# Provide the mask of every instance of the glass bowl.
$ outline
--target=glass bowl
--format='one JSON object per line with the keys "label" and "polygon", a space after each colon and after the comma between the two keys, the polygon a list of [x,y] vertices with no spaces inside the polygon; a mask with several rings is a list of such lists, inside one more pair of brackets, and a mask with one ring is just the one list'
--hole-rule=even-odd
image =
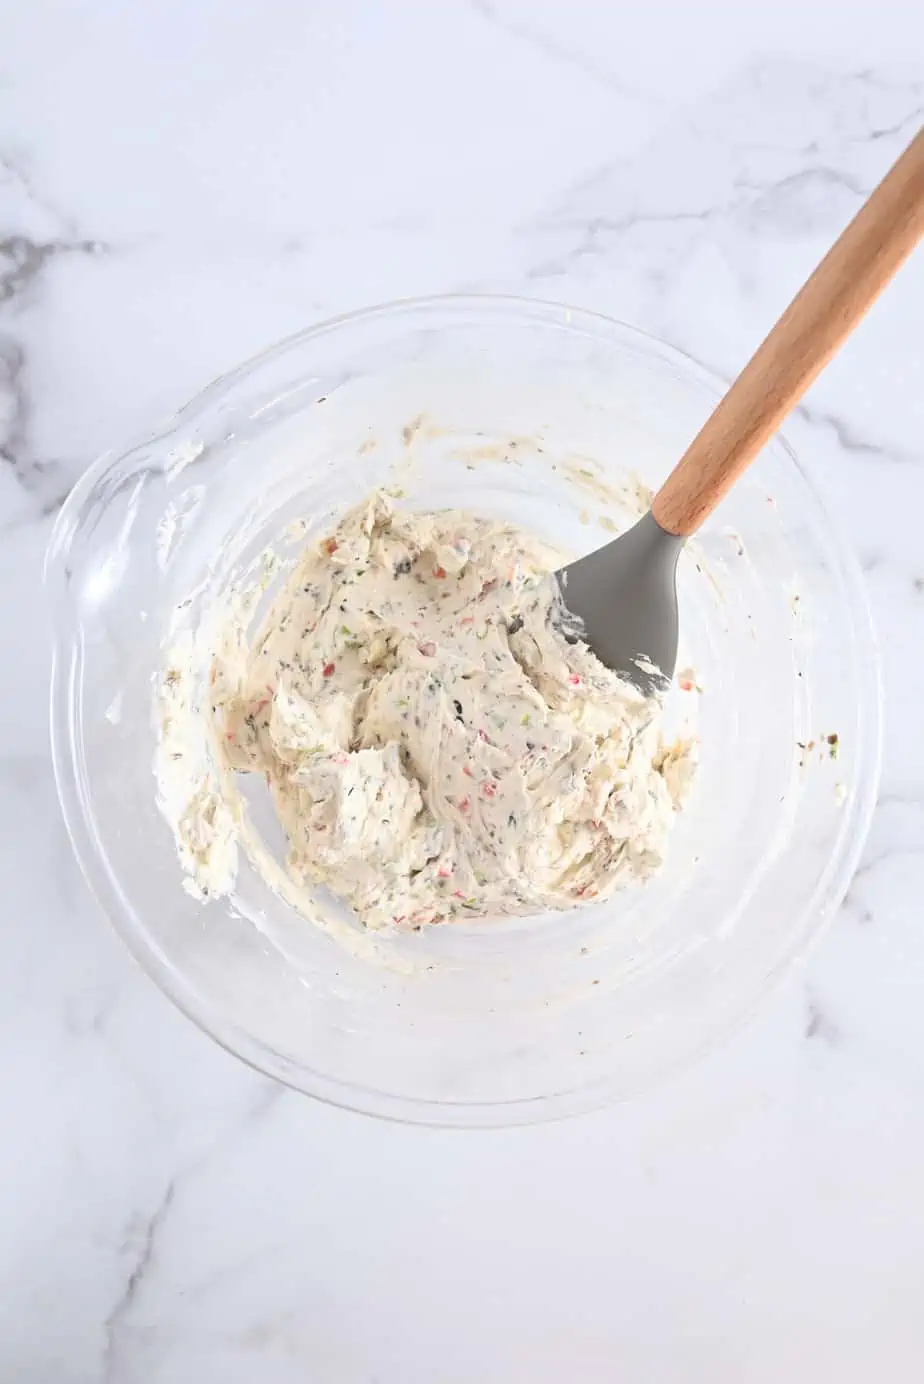
{"label": "glass bowl", "polygon": [[785,440],[775,438],[684,555],[680,579],[683,641],[702,691],[698,698],[701,767],[692,800],[676,822],[666,867],[655,880],[602,905],[526,919],[449,925],[394,937],[361,933],[345,914],[333,934],[301,918],[244,859],[232,897],[201,903],[185,891],[171,832],[156,805],[154,689],[174,608],[188,598],[193,614],[270,543],[292,546],[286,528],[303,516],[311,533],[378,484],[401,484],[413,508],[464,507],[513,520],[576,555],[609,539],[629,472],[657,486],[715,404],[724,386],[679,351],[621,323],[563,306],[508,297],[462,296],[398,303],[337,319],[290,338],[212,384],[163,429],[119,457],[102,457],[77,484],[57,520],[46,562],[55,626],[51,735],[60,799],[75,849],[93,891],[141,964],[178,1006],[224,1046],[264,1072],[312,1095],[357,1110],[434,1124],[497,1125],[556,1117],[630,1094],[707,1049],[740,1022],[839,904],[855,865],[875,800],[880,750],[880,697],[876,649],[857,564]]}

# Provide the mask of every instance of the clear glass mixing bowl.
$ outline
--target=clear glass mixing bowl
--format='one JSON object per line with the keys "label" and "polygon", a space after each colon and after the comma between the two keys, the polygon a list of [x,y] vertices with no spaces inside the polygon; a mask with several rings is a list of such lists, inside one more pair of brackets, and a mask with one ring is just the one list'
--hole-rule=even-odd
{"label": "clear glass mixing bowl", "polygon": [[95,894],[137,958],[175,1003],[223,1045],[266,1073],[319,1098],[377,1114],[438,1124],[491,1125],[542,1119],[594,1106],[642,1087],[716,1042],[743,1017],[837,907],[853,870],[875,799],[880,747],[880,700],[876,652],[857,564],[784,439],[772,441],[682,560],[682,635],[700,684],[701,770],[692,802],[676,823],[668,863],[659,878],[604,905],[532,919],[439,927],[354,948],[298,916],[245,861],[233,898],[202,903],[185,892],[171,833],[155,804],[153,682],[163,663],[165,630],[177,603],[216,589],[303,515],[313,530],[379,483],[401,483],[414,507],[461,506],[511,519],[576,553],[606,541],[615,511],[607,485],[633,470],[657,485],[712,408],[724,387],[689,358],[636,330],[587,312],[515,298],[449,297],[376,308],[302,332],[215,382],[162,430],[118,458],[102,457],[74,488],[55,526],[46,566],[56,624],[51,734],[61,802],[77,855]]}

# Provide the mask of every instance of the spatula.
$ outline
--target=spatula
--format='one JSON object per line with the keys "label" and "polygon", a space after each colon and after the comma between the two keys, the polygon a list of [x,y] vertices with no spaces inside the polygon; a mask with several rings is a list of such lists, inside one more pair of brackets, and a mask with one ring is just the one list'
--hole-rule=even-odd
{"label": "spatula", "polygon": [[924,134],[922,130],[880,183],[792,301],[658,491],[646,516],[617,539],[557,572],[564,608],[563,629],[578,630],[602,662],[649,694],[667,686],[674,673],[678,643],[677,560],[686,539],[697,530],[782,422],[924,235]]}

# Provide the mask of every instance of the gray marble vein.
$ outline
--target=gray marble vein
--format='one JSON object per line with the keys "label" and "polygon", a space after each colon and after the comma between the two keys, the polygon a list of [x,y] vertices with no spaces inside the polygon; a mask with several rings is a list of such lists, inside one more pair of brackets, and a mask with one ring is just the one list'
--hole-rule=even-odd
{"label": "gray marble vein", "polygon": [[829,1047],[838,1047],[842,1038],[841,1028],[830,1016],[815,992],[810,991],[806,999],[806,1013],[804,1035],[807,1040],[816,1040]]}
{"label": "gray marble vein", "polygon": [[659,106],[664,104],[660,98],[626,80],[594,58],[577,48],[564,37],[548,33],[538,24],[507,13],[504,4],[489,0],[467,0],[472,9],[492,24],[526,43],[551,60],[574,68],[582,75],[605,88],[644,103]]}
{"label": "gray marble vein", "polygon": [[[42,282],[51,267],[59,266],[72,257],[96,257],[107,253],[102,242],[74,234],[72,222],[55,209],[37,192],[33,181],[6,156],[0,159],[0,463],[23,492],[27,502],[26,513],[42,518],[58,510],[71,484],[59,460],[37,454],[32,439],[34,408],[30,379],[29,347],[21,324],[24,314],[33,313],[40,304]],[[23,228],[37,222],[47,229],[53,226],[58,233],[42,235]],[[0,532],[9,527],[0,508]]]}
{"label": "gray marble vein", "polygon": [[829,411],[807,404],[797,406],[797,414],[812,426],[828,428],[832,431],[839,447],[846,452],[859,456],[886,458],[900,464],[924,464],[924,447],[914,449],[874,442],[858,435],[853,425],[845,419]]}
{"label": "gray marble vein", "polygon": [[128,1316],[144,1283],[146,1275],[154,1259],[158,1238],[169,1215],[175,1193],[175,1180],[170,1180],[153,1212],[139,1231],[133,1226],[130,1233],[120,1247],[122,1252],[133,1256],[134,1261],[126,1279],[123,1290],[103,1324],[104,1346],[102,1365],[102,1378],[105,1384],[111,1384],[119,1378],[120,1350],[120,1339]]}

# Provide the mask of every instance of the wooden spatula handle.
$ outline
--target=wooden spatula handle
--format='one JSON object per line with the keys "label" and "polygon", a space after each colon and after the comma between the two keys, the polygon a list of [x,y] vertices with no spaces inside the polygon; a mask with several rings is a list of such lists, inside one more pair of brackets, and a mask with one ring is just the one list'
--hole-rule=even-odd
{"label": "wooden spatula handle", "polygon": [[662,528],[680,537],[694,533],[784,419],[924,234],[924,133],[923,129],[884,178],[793,300],[687,450],[654,499],[651,511]]}

